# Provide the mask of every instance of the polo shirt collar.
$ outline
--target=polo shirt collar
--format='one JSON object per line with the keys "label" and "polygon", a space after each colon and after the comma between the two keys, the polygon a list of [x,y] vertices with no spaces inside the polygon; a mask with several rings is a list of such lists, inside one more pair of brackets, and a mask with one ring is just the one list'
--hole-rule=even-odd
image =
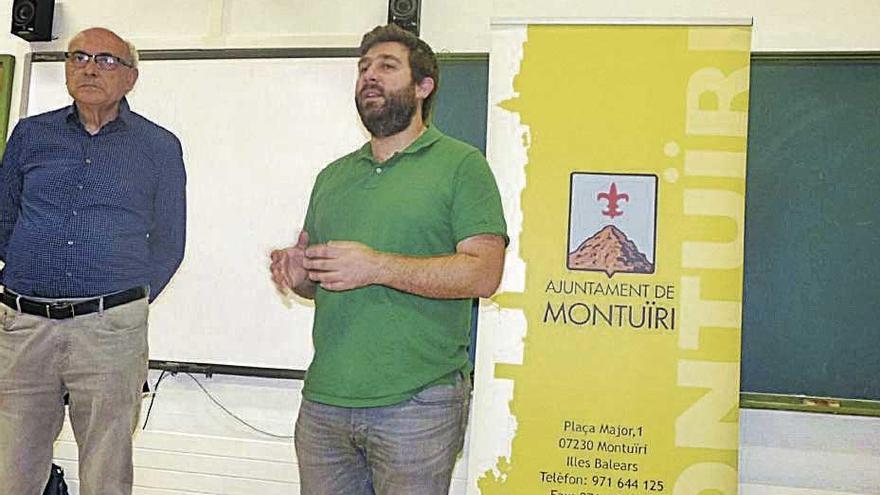
{"label": "polo shirt collar", "polygon": [[423,149],[428,147],[438,140],[441,136],[440,131],[433,126],[428,126],[424,132],[412,143],[400,153],[407,154],[416,153]]}
{"label": "polo shirt collar", "polygon": [[[420,136],[402,151],[395,153],[397,155],[414,154],[430,146],[442,137],[442,133],[434,126],[430,124]],[[375,161],[372,155],[372,149],[369,141],[354,153],[356,158],[372,162]]]}

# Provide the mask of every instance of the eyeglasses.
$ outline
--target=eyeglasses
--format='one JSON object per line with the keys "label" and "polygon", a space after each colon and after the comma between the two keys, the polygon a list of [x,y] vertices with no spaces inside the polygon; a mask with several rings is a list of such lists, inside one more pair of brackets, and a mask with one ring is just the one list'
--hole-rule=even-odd
{"label": "eyeglasses", "polygon": [[89,61],[93,59],[99,69],[108,71],[115,70],[121,65],[126,67],[133,68],[132,64],[114,55],[107,53],[90,54],[82,51],[75,51],[73,52],[65,52],[65,58],[75,67],[82,68],[88,65]]}

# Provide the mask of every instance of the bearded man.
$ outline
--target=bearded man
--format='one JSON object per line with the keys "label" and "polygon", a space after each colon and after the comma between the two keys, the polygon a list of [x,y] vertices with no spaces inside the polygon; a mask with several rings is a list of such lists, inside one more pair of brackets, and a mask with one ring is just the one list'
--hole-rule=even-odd
{"label": "bearded man", "polygon": [[358,150],[331,163],[317,176],[303,228],[295,245],[272,253],[271,276],[280,290],[292,289],[297,295],[315,300],[314,357],[307,374],[294,437],[303,494],[447,494],[456,457],[462,448],[471,392],[468,352],[472,297],[489,297],[500,283],[507,237],[497,185],[484,157],[473,147],[446,136],[427,121],[440,78],[435,55],[426,43],[395,25],[376,27],[361,40],[355,103],[371,139]]}

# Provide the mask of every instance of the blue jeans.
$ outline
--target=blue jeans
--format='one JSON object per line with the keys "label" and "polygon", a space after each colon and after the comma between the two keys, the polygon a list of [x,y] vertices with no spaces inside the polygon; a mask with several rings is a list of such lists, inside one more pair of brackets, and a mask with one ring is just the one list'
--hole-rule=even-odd
{"label": "blue jeans", "polygon": [[470,380],[466,377],[458,379],[456,385],[440,385],[427,388],[403,403],[385,407],[359,408],[336,407],[303,400],[295,430],[295,445],[299,467],[302,495],[403,495],[447,495],[456,458],[463,445],[471,391]]}

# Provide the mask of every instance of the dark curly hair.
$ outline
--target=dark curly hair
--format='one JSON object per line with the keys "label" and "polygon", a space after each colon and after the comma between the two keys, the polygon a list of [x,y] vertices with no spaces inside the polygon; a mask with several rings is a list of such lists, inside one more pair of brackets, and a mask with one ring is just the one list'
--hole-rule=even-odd
{"label": "dark curly hair", "polygon": [[439,88],[439,70],[435,54],[428,44],[410,32],[394,24],[389,24],[382,26],[378,26],[364,35],[361,42],[359,50],[361,56],[365,55],[375,44],[386,42],[398,42],[408,48],[409,56],[409,65],[411,70],[413,82],[418,84],[426,77],[432,78],[434,82],[434,90],[422,102],[422,118],[427,121],[430,114],[434,98]]}

